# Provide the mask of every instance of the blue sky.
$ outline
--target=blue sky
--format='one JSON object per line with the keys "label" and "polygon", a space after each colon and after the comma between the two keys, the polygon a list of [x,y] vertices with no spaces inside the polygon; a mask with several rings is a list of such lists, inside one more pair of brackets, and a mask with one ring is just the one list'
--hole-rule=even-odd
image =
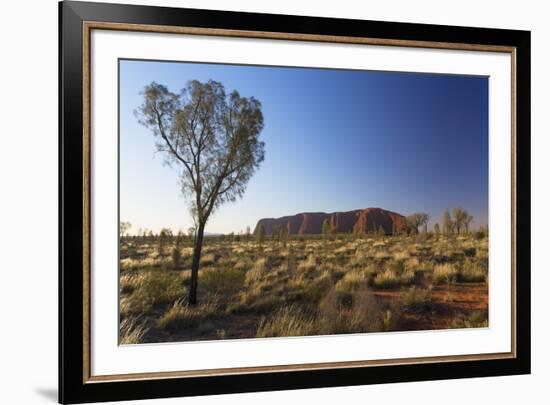
{"label": "blue sky", "polygon": [[157,232],[163,227],[186,230],[192,223],[186,198],[180,194],[176,170],[162,165],[163,157],[155,151],[155,139],[150,131],[138,123],[133,112],[142,103],[140,93],[147,84],[157,81],[176,93],[190,80],[206,81],[212,79],[223,83],[228,93],[236,88],[242,96],[253,96],[261,101],[265,124],[260,138],[265,142],[265,160],[250,181],[243,197],[236,202],[221,206],[207,223],[207,232],[218,233],[240,232],[249,226],[253,229],[258,219],[317,211],[332,212],[379,206],[406,215],[420,211],[430,213],[430,225],[440,221],[444,208],[463,207],[474,216],[474,227],[488,223],[488,77],[300,68],[220,65],[189,63],[120,60],[120,219],[132,223],[131,234],[144,227]]}

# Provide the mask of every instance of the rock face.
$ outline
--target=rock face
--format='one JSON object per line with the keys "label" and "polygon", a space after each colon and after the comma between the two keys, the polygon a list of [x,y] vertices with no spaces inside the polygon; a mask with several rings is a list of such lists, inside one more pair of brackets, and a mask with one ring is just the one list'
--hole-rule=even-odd
{"label": "rock face", "polygon": [[328,219],[332,229],[336,233],[356,233],[363,234],[377,232],[381,226],[386,234],[390,234],[402,231],[406,226],[406,221],[405,217],[397,213],[378,208],[368,208],[344,212],[326,213],[304,213],[278,218],[267,218],[259,220],[255,228],[254,233],[258,232],[259,226],[263,224],[266,236],[278,231],[282,227],[286,227],[290,235],[298,235],[321,234],[323,222]]}

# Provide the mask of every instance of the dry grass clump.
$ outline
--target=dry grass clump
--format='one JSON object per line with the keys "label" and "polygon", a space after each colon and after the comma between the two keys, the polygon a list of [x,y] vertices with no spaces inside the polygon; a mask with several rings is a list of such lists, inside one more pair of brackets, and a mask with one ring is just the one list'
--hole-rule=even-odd
{"label": "dry grass clump", "polygon": [[149,270],[141,273],[133,282],[134,289],[129,298],[135,311],[143,313],[148,313],[155,305],[163,303],[170,303],[180,298],[185,295],[186,290],[181,279],[178,274],[160,270]]}
{"label": "dry grass clump", "polygon": [[298,271],[305,272],[313,270],[315,270],[317,266],[317,262],[315,256],[312,254],[308,255],[308,256],[306,261],[301,261],[298,265]]}
{"label": "dry grass clump", "polygon": [[332,283],[331,276],[329,271],[324,271],[322,274],[304,286],[304,297],[306,301],[313,304],[317,304],[331,287]]}
{"label": "dry grass clump", "polygon": [[414,282],[415,278],[415,274],[414,271],[408,270],[404,270],[402,266],[390,265],[383,271],[376,274],[373,281],[373,285],[378,288],[387,289],[394,288],[401,285],[408,285]]}
{"label": "dry grass clump", "polygon": [[120,275],[119,282],[120,292],[124,294],[131,294],[139,283],[139,275],[133,272],[127,272]]}
{"label": "dry grass clump", "polygon": [[240,270],[247,270],[251,268],[253,264],[252,260],[248,257],[243,257],[245,258],[239,258],[235,265],[234,264],[235,269]]}
{"label": "dry grass clump", "polygon": [[487,270],[477,263],[473,262],[465,262],[458,276],[459,281],[466,282],[485,282],[487,279]]}
{"label": "dry grass clump", "polygon": [[119,334],[119,340],[120,344],[136,344],[140,343],[143,337],[148,330],[140,319],[139,317],[127,317],[120,322]]}
{"label": "dry grass clump", "polygon": [[479,311],[475,311],[469,315],[461,314],[456,315],[449,325],[450,328],[473,328],[488,327],[488,321],[487,316],[483,313]]}
{"label": "dry grass clump", "polygon": [[349,262],[350,266],[355,267],[359,267],[367,265],[370,257],[368,251],[364,248],[359,246],[356,250],[355,255],[352,256]]}
{"label": "dry grass clump", "polygon": [[411,257],[404,261],[404,268],[407,270],[413,271],[413,272],[417,271],[420,267],[420,260],[416,257]]}
{"label": "dry grass clump", "polygon": [[[185,239],[176,245],[173,241],[165,246],[165,255],[159,258],[157,242],[139,240],[133,245],[121,246],[120,299],[120,318],[125,321],[125,341],[143,341],[145,326],[150,327],[145,339],[152,342],[159,336],[186,339],[215,339],[227,337],[285,336],[401,330],[419,322],[420,327],[427,327],[432,319],[445,327],[466,327],[483,323],[468,310],[451,321],[456,299],[467,286],[461,283],[480,283],[488,280],[487,238],[477,239],[472,236],[440,235],[429,238],[403,235],[391,237],[335,235],[325,239],[320,236],[290,236],[286,246],[271,237],[266,239],[261,252],[255,239],[206,238],[199,271],[198,290],[199,306],[188,307],[184,300],[191,273],[192,240]],[[447,284],[447,290],[437,287],[437,294],[431,294],[431,284]],[[436,317],[444,306],[444,320]],[[175,248],[179,251],[175,258],[169,255]]]}
{"label": "dry grass clump", "polygon": [[120,269],[123,270],[133,270],[139,267],[140,260],[129,257],[120,260]]}
{"label": "dry grass clump", "polygon": [[320,303],[318,309],[318,323],[320,327],[320,332],[324,334],[358,333],[379,331],[383,329],[383,319],[384,313],[381,309],[376,298],[366,287],[348,294],[343,294],[332,288],[326,295]]}
{"label": "dry grass clump", "polygon": [[256,333],[256,337],[275,337],[298,336],[304,336],[314,334],[316,331],[314,318],[306,314],[298,307],[294,305],[290,305],[279,309],[273,316],[262,318],[260,322]]}
{"label": "dry grass clump", "polygon": [[415,272],[410,270],[405,270],[400,276],[400,284],[403,285],[409,285],[413,283],[415,279]]}
{"label": "dry grass clump", "polygon": [[374,285],[378,288],[393,288],[399,285],[399,278],[395,271],[388,269],[378,274],[377,273],[374,279]]}
{"label": "dry grass clump", "polygon": [[230,294],[239,290],[244,284],[246,276],[246,272],[235,268],[209,268],[199,271],[199,285],[201,289],[217,294]]}
{"label": "dry grass clump", "polygon": [[366,274],[361,271],[353,270],[345,273],[344,277],[337,282],[335,286],[336,290],[340,292],[350,292],[360,288],[361,287],[366,285],[368,279]]}
{"label": "dry grass clump", "polygon": [[386,250],[379,250],[374,253],[374,258],[381,260],[391,259],[389,258],[391,257],[390,255]]}
{"label": "dry grass clump", "polygon": [[433,273],[432,281],[436,284],[450,284],[456,281],[459,272],[456,266],[452,264],[448,263],[441,264],[435,265]]}
{"label": "dry grass clump", "polygon": [[250,286],[257,282],[261,280],[265,271],[266,267],[266,257],[262,257],[257,259],[253,266],[246,274],[245,281],[248,286]]}
{"label": "dry grass clump", "polygon": [[202,255],[200,263],[201,263],[201,266],[209,266],[215,263],[215,256],[213,253],[209,253],[209,254]]}
{"label": "dry grass clump", "polygon": [[217,307],[214,301],[210,300],[193,307],[186,305],[183,300],[178,300],[158,319],[157,324],[158,327],[164,329],[173,329],[186,328],[195,326],[205,319],[215,314]]}
{"label": "dry grass clump", "polygon": [[405,251],[397,251],[393,253],[393,259],[397,261],[404,261],[408,259],[409,259],[410,255],[409,252]]}
{"label": "dry grass clump", "polygon": [[406,291],[401,294],[401,298],[404,308],[405,309],[411,311],[426,311],[430,310],[431,306],[431,289],[422,289],[412,286]]}

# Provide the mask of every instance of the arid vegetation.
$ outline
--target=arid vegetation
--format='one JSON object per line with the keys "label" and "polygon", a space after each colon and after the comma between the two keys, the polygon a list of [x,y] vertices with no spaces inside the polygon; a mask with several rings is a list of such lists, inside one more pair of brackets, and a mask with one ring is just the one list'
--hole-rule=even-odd
{"label": "arid vegetation", "polygon": [[140,104],[135,111],[137,120],[155,139],[156,150],[175,171],[194,226],[185,234],[165,228],[156,233],[141,230],[135,235],[129,235],[130,223],[120,223],[120,343],[127,344],[153,342],[294,336],[482,327],[488,325],[488,235],[486,229],[471,232],[472,215],[460,208],[445,211],[441,223],[428,228],[431,216],[419,211],[406,216],[379,208],[368,208],[342,212],[306,212],[278,218],[261,218],[254,229],[238,235],[206,235],[206,226],[213,213],[226,203],[235,201],[244,195],[249,182],[265,158],[265,145],[260,135],[264,127],[262,104],[254,97],[242,97],[236,89],[227,93],[222,82],[190,80],[179,93],[153,81],[142,89]]}
{"label": "arid vegetation", "polygon": [[120,288],[120,343],[158,342],[353,333],[483,327],[488,325],[488,237],[486,231],[470,232],[464,227],[460,232],[422,232],[417,234],[389,236],[377,233],[363,235],[331,234],[327,228],[324,235],[290,235],[283,233],[267,235],[260,228],[256,234],[209,236],[204,238],[198,284],[197,305],[187,304],[188,289],[193,257],[193,237],[164,230],[157,235],[145,232],[137,236],[121,235]]}

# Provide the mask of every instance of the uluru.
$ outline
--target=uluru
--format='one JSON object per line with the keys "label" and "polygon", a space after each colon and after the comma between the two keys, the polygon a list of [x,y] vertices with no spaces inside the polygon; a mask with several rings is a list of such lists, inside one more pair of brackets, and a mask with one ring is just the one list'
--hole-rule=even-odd
{"label": "uluru", "polygon": [[264,218],[259,220],[254,230],[255,235],[257,233],[260,225],[264,226],[265,235],[270,235],[278,231],[282,227],[287,229],[290,235],[308,235],[321,234],[323,223],[327,218],[331,226],[332,231],[336,233],[355,233],[364,234],[377,232],[382,228],[385,234],[392,234],[396,232],[400,232],[406,228],[406,218],[400,214],[380,208],[367,208],[349,211],[328,213],[321,212],[299,213],[294,215],[277,218]]}

